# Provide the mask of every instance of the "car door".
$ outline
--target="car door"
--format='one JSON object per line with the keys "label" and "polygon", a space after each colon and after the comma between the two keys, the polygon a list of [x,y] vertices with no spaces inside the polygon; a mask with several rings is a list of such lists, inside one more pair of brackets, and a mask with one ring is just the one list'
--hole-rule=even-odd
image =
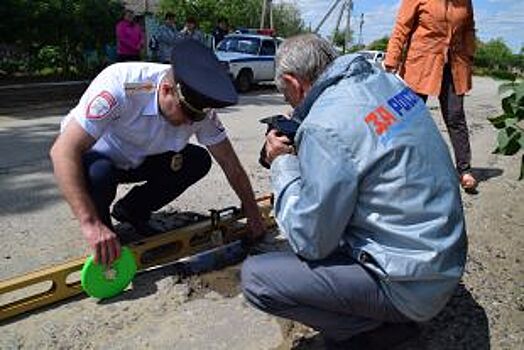
{"label": "car door", "polygon": [[275,65],[275,61],[274,61],[276,49],[275,41],[272,39],[264,39],[261,44],[260,52],[259,56],[260,64],[260,76],[259,80],[274,80]]}

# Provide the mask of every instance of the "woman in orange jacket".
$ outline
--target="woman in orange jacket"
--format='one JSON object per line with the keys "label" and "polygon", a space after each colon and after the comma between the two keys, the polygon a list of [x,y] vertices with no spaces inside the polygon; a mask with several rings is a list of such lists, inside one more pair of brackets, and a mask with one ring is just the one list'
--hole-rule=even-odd
{"label": "woman in orange jacket", "polygon": [[438,96],[443,117],[447,127],[454,150],[456,164],[462,187],[468,191],[474,190],[478,184],[471,172],[471,154],[468,131],[463,104],[464,94],[471,89],[472,66],[475,47],[475,34],[472,4],[470,0],[403,0],[398,13],[395,26],[390,39],[384,64],[386,70],[398,72],[415,92],[426,101],[429,95]]}

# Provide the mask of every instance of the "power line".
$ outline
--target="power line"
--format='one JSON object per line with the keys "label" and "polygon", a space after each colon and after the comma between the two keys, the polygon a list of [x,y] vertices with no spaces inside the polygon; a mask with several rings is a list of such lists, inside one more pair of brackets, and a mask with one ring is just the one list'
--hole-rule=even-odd
{"label": "power line", "polygon": [[[341,3],[339,15],[338,15],[335,29],[335,33],[338,33],[340,25],[342,18],[346,11],[346,23],[344,45],[345,48],[350,48],[352,39],[351,36],[351,13],[353,9],[353,0],[335,0],[331,5],[326,13],[323,17],[313,32],[318,33],[320,29],[335,10]],[[334,35],[332,39],[334,41]]]}

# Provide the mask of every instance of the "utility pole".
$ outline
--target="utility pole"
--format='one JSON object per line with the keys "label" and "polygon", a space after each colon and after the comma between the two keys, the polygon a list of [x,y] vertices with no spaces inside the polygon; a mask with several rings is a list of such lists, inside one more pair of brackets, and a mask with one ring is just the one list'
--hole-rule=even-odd
{"label": "utility pole", "polygon": [[271,29],[275,28],[274,27],[273,19],[273,15],[272,0],[264,0],[263,3],[262,14],[261,16],[260,29],[265,29],[265,21],[267,14],[268,8],[269,10],[269,14],[270,20],[269,24]]}
{"label": "utility pole", "polygon": [[[315,29],[314,33],[318,33],[318,32],[322,26],[337,7],[341,2],[342,4],[337,20],[335,30],[335,34],[339,32],[340,23],[345,12],[347,19],[344,42],[344,52],[351,46],[351,13],[353,9],[353,0],[335,0],[330,7]],[[334,42],[335,37],[334,35],[331,42]]]}
{"label": "utility pole", "polygon": [[267,0],[268,2],[269,7],[270,21],[270,29],[274,29],[273,14],[272,0]]}
{"label": "utility pole", "polygon": [[341,0],[335,0],[331,6],[328,11],[321,20],[319,24],[317,26],[314,31],[316,33],[318,33],[319,30],[324,23],[334,10],[337,6]]}
{"label": "utility pole", "polygon": [[265,24],[266,11],[267,7],[267,0],[264,0],[263,3],[262,13],[261,18],[260,29],[263,29]]}
{"label": "utility pole", "polygon": [[351,12],[353,8],[353,4],[352,0],[347,0],[346,4],[347,12],[347,23],[345,39],[346,46],[345,44],[346,52],[351,46],[351,31],[350,27],[351,19]]}
{"label": "utility pole", "polygon": [[359,29],[359,38],[358,43],[359,45],[363,45],[363,33],[364,17],[364,13],[361,13]]}
{"label": "utility pole", "polygon": [[346,3],[344,3],[337,19],[335,30],[334,34],[332,38],[332,44],[334,44],[336,36],[338,35],[339,31],[340,24],[344,13],[344,8],[345,10]]}

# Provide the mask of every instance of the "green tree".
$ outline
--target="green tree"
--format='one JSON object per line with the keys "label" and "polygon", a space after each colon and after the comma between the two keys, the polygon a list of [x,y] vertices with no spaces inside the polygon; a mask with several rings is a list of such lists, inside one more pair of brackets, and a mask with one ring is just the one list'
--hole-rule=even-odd
{"label": "green tree", "polygon": [[[335,46],[343,48],[343,52],[346,52],[346,29],[343,29],[338,31],[335,29],[332,34],[333,38],[333,42]],[[354,31],[350,30],[350,36],[349,41],[351,42],[353,38],[353,32]],[[349,51],[352,48],[348,48]]]}
{"label": "green tree", "polygon": [[[200,28],[206,32],[210,32],[215,25],[218,18],[223,17],[228,19],[229,23],[232,28],[259,28],[263,2],[262,0],[160,0],[160,15],[169,11],[175,13],[177,17],[177,23],[182,25],[188,16],[194,16],[198,20]],[[304,31],[304,25],[301,19],[300,12],[294,3],[288,2],[273,4],[273,15],[275,28],[279,36],[289,36]]]}
{"label": "green tree", "polygon": [[3,43],[15,45],[33,57],[32,62],[38,69],[40,65],[50,64],[46,61],[52,61],[54,68],[59,68],[65,76],[69,73],[71,66],[81,64],[83,51],[86,47],[93,49],[101,49],[103,44],[114,40],[114,25],[121,12],[121,3],[117,0],[2,0],[0,15],[2,19],[0,26],[0,37]]}
{"label": "green tree", "polygon": [[511,65],[513,58],[513,54],[510,48],[507,46],[502,38],[499,38],[490,40],[486,43],[478,42],[477,50],[475,56],[475,65],[482,67],[487,67],[491,69],[508,69]]}
{"label": "green tree", "polygon": [[355,44],[357,45],[353,45],[348,51],[348,53],[354,53],[365,49],[365,45],[361,44]]}
{"label": "green tree", "polygon": [[384,53],[387,49],[387,46],[389,41],[389,37],[387,36],[384,37],[379,39],[378,39],[370,43],[366,48],[369,50],[375,50],[384,51]]}
{"label": "green tree", "polygon": [[287,37],[306,32],[307,30],[303,21],[301,17],[301,13],[295,4],[289,3],[281,3],[273,5],[273,9],[274,25],[278,36]]}

